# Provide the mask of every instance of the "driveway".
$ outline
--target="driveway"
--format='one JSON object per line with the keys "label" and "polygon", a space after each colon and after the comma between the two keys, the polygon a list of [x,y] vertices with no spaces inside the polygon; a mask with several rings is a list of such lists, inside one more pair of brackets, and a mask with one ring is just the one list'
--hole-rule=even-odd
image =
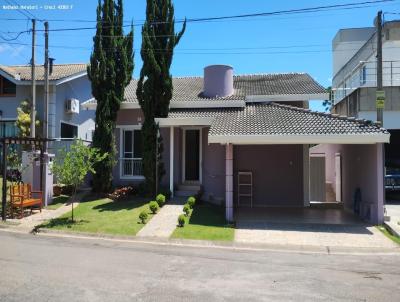
{"label": "driveway", "polygon": [[316,246],[338,247],[361,248],[392,248],[398,246],[387,238],[377,229],[373,226],[365,223],[354,216],[340,209],[316,209],[310,208],[304,209],[272,208],[265,208],[263,209],[245,209],[238,211],[235,235],[235,241],[245,243],[257,243],[283,245]]}

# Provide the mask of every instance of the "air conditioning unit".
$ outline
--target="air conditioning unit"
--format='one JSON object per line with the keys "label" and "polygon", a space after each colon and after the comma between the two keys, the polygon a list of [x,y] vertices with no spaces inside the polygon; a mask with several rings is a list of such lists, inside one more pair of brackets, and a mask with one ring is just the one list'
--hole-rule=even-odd
{"label": "air conditioning unit", "polygon": [[75,99],[67,99],[65,109],[66,113],[77,114],[79,114],[79,100]]}

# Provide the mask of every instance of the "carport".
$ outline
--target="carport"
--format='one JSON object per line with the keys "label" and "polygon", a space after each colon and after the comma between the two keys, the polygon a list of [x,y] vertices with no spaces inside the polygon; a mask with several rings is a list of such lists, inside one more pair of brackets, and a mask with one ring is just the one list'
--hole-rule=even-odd
{"label": "carport", "polygon": [[[320,113],[275,103],[247,104],[242,112],[225,114],[223,119],[215,119],[211,126],[208,136],[208,142],[225,145],[225,196],[226,218],[229,222],[254,212],[254,219],[261,219],[264,212],[264,219],[275,218],[288,221],[296,218],[300,222],[312,217],[320,223],[327,223],[335,217],[342,216],[336,222],[358,222],[352,215],[356,192],[361,191],[361,198],[357,197],[360,217],[372,223],[382,223],[384,202],[384,143],[389,142],[390,135],[386,130],[371,122],[330,114]],[[313,185],[310,181],[310,147],[320,145],[330,150],[330,154],[337,154],[331,150],[341,151],[341,193],[342,209],[310,209],[310,191]],[[241,176],[248,176],[247,180],[241,180]]]}

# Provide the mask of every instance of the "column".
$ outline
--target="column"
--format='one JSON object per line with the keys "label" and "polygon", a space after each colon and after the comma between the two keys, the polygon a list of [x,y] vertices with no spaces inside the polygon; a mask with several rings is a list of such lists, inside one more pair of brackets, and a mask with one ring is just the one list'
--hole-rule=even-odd
{"label": "column", "polygon": [[226,220],[230,222],[234,221],[233,216],[233,145],[231,144],[227,144],[226,147],[226,160],[225,158],[226,166],[225,170],[226,174],[226,193],[225,197],[226,209]]}
{"label": "column", "polygon": [[171,193],[171,197],[175,196],[174,195],[174,128],[172,125],[170,128],[170,179],[169,184]]}
{"label": "column", "polygon": [[371,213],[371,219],[374,224],[382,224],[384,220],[385,193],[385,185],[384,181],[385,173],[384,169],[385,165],[385,161],[384,144],[379,142],[376,146],[376,156],[377,154],[376,160],[377,174],[376,172],[377,180],[376,178],[377,189],[376,206],[374,210],[375,213]]}
{"label": "column", "polygon": [[303,145],[303,201],[304,207],[306,207],[310,206],[310,178],[309,174],[310,166],[309,146],[310,145],[307,144]]}

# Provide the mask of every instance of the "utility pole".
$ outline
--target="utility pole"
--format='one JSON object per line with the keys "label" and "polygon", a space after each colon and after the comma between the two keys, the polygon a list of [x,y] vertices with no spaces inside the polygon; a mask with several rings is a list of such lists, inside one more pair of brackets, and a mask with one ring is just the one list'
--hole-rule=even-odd
{"label": "utility pole", "polygon": [[32,18],[32,48],[31,69],[31,91],[32,95],[31,114],[31,118],[30,133],[32,138],[36,137],[35,136],[35,128],[36,120],[35,122],[36,112],[36,89],[35,68],[35,54],[36,26],[36,20]]}
{"label": "utility pole", "polygon": [[[48,41],[49,31],[49,26],[48,22],[44,22],[45,30],[45,50],[44,71],[44,109],[43,130],[43,138],[46,139],[48,138],[48,115],[49,93],[49,51],[48,47],[49,45]],[[47,150],[47,142],[43,145],[45,145],[45,153]]]}
{"label": "utility pole", "polygon": [[385,102],[385,93],[383,90],[383,68],[382,63],[383,65],[382,50],[382,11],[379,11],[377,17],[376,21],[377,33],[377,83],[376,102],[377,116],[377,123],[378,121],[382,127],[383,125],[383,113]]}

